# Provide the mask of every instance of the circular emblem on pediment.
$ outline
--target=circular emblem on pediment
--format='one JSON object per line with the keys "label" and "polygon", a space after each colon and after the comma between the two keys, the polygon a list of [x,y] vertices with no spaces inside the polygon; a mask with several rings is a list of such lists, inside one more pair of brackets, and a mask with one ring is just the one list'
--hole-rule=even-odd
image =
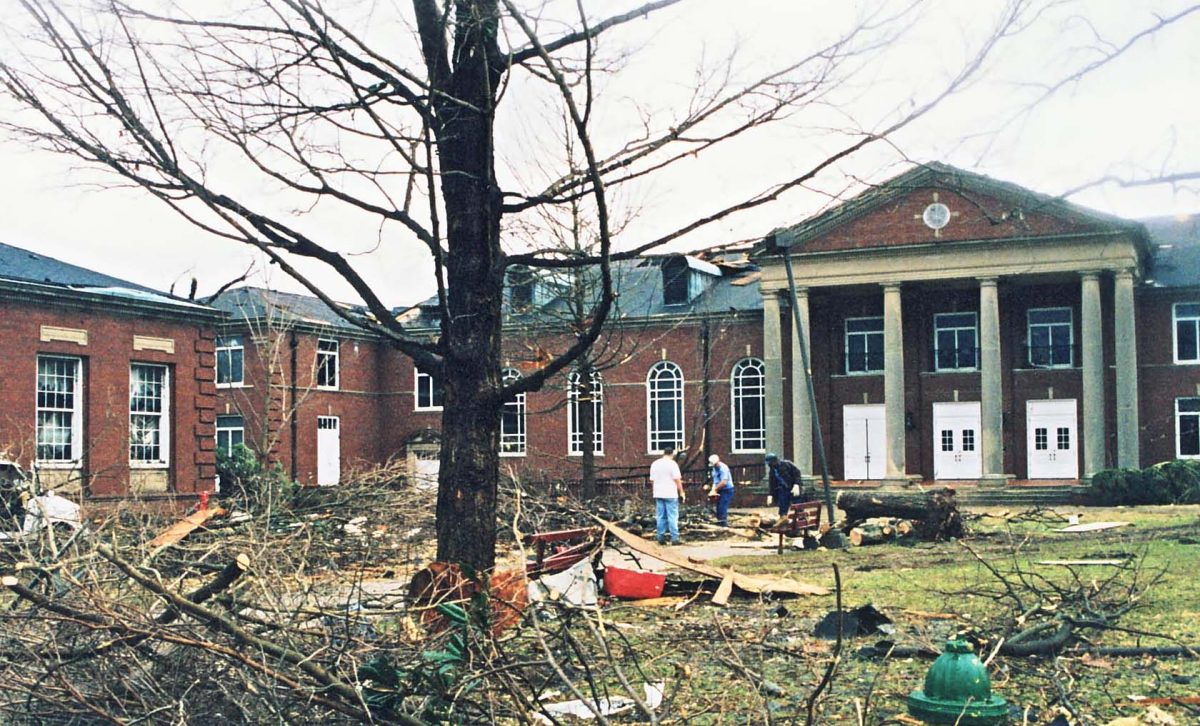
{"label": "circular emblem on pediment", "polygon": [[950,209],[944,204],[939,202],[935,202],[928,205],[924,210],[922,217],[924,224],[931,229],[935,230],[939,230],[946,226],[950,220],[951,216]]}

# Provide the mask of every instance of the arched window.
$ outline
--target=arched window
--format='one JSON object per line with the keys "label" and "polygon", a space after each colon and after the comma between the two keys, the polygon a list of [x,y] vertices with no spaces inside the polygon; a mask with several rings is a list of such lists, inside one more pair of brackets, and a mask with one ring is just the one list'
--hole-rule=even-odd
{"label": "arched window", "polygon": [[600,374],[593,370],[590,375],[591,381],[590,395],[582,390],[579,372],[572,372],[568,377],[568,413],[569,455],[582,455],[584,438],[581,414],[585,409],[581,408],[590,400],[592,413],[593,453],[603,455],[603,386]]}
{"label": "arched window", "polygon": [[732,445],[734,452],[765,452],[765,366],[761,360],[754,358],[747,358],[739,361],[733,366],[731,377],[731,399],[733,440]]}
{"label": "arched window", "polygon": [[[520,393],[511,400],[504,403],[501,416],[500,447],[500,456],[524,456],[526,452],[526,393]],[[502,371],[502,384],[507,385],[519,379],[521,375],[516,369],[507,368]]]}
{"label": "arched window", "polygon": [[679,367],[674,363],[667,361],[660,361],[650,368],[647,378],[648,434],[648,452],[653,453],[660,452],[669,445],[678,449],[682,448],[684,437],[683,409],[684,399],[683,376]]}

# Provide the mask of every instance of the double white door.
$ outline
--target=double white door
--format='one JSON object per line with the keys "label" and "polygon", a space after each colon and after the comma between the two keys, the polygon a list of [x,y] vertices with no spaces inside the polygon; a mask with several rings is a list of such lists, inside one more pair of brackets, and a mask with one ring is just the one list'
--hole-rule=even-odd
{"label": "double white door", "polygon": [[933,404],[934,442],[934,479],[977,479],[982,476],[981,433],[981,411],[979,402],[946,402]]}
{"label": "double white door", "polygon": [[844,438],[844,479],[851,480],[884,479],[886,467],[886,436],[884,406],[880,404],[862,404],[843,406]]}
{"label": "double white door", "polygon": [[1051,400],[1031,400],[1027,402],[1027,450],[1028,478],[1033,479],[1078,479],[1077,422],[1076,400],[1072,399]]}

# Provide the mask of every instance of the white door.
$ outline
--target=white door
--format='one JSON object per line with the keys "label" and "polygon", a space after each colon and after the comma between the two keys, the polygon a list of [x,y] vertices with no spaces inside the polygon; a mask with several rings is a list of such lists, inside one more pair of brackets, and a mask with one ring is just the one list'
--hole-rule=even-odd
{"label": "white door", "polygon": [[413,480],[416,487],[424,489],[435,489],[438,484],[438,476],[440,468],[439,450],[435,449],[417,449],[413,451]]}
{"label": "white door", "polygon": [[886,451],[885,406],[880,404],[870,405],[844,405],[843,410],[844,434],[844,479],[851,480],[883,479],[885,474]]}
{"label": "white door", "polygon": [[330,416],[318,416],[317,421],[317,483],[321,486],[337,485],[340,481],[340,422],[338,417]]}
{"label": "white door", "polygon": [[934,479],[979,479],[982,475],[982,458],[980,449],[981,413],[979,402],[948,402],[933,404],[934,441]]}
{"label": "white door", "polygon": [[1031,400],[1027,402],[1027,447],[1028,479],[1078,479],[1077,428],[1076,400],[1072,399],[1056,400]]}

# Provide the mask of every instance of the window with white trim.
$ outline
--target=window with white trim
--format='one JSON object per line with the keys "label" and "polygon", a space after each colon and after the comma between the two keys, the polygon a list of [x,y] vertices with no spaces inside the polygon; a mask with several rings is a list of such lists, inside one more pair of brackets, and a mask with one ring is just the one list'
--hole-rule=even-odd
{"label": "window with white trim", "polygon": [[882,372],[884,368],[884,322],[881,316],[874,317],[849,318],[845,320],[844,348],[845,358],[845,373],[850,374],[866,374]]}
{"label": "window with white trim", "polygon": [[134,363],[130,368],[130,428],[129,432],[130,446],[129,460],[133,466],[151,467],[164,466],[169,462],[169,412],[170,394],[169,369],[163,365]]}
{"label": "window with white trim", "polygon": [[754,358],[747,358],[737,362],[732,369],[731,378],[731,397],[733,444],[733,451],[738,453],[761,452],[766,450],[765,427],[765,365],[761,360]]}
{"label": "window with white trim", "polygon": [[244,346],[242,336],[224,336],[216,340],[216,386],[221,387],[232,387],[244,385]]}
{"label": "window with white trim", "polygon": [[216,443],[217,451],[227,456],[231,454],[235,446],[244,445],[244,419],[242,415],[217,415],[216,420]]}
{"label": "window with white trim", "polygon": [[1177,303],[1173,305],[1174,339],[1174,363],[1200,363],[1200,303]]}
{"label": "window with white trim", "polygon": [[[501,415],[500,440],[500,456],[524,456],[526,452],[526,393],[520,393],[503,404]],[[506,386],[515,382],[522,376],[518,370],[507,368],[502,371],[502,384]]]}
{"label": "window with white trim", "polygon": [[1071,308],[1062,308],[1050,308],[1028,309],[1027,316],[1028,361],[1031,366],[1050,368],[1073,366],[1073,313]]}
{"label": "window with white trim", "polygon": [[648,449],[649,453],[657,453],[669,446],[678,449],[682,448],[684,440],[683,406],[684,402],[684,380],[680,367],[669,361],[658,361],[649,371],[646,383],[647,389]]}
{"label": "window with white trim", "polygon": [[82,452],[82,359],[73,357],[49,356],[37,356],[36,423],[36,459],[41,464],[71,464],[80,460]]}
{"label": "window with white trim", "polygon": [[1200,458],[1200,397],[1189,397],[1175,399],[1176,439],[1176,450],[1177,458]]}
{"label": "window with white trim", "polygon": [[935,314],[934,319],[935,331],[934,340],[935,371],[962,371],[977,370],[977,316],[975,312]]}
{"label": "window with white trim", "polygon": [[316,384],[319,389],[339,389],[339,344],[338,340],[318,339],[316,365]]}
{"label": "window with white trim", "polygon": [[583,455],[584,434],[581,421],[582,407],[591,404],[592,418],[592,437],[593,441],[592,452],[597,455],[603,455],[603,381],[598,371],[591,371],[590,377],[591,381],[590,392],[584,392],[579,372],[572,372],[568,377],[568,413],[569,455]]}
{"label": "window with white trim", "polygon": [[414,402],[414,410],[421,411],[439,411],[443,409],[444,391],[440,377],[426,372],[416,366],[414,376],[415,383]]}

